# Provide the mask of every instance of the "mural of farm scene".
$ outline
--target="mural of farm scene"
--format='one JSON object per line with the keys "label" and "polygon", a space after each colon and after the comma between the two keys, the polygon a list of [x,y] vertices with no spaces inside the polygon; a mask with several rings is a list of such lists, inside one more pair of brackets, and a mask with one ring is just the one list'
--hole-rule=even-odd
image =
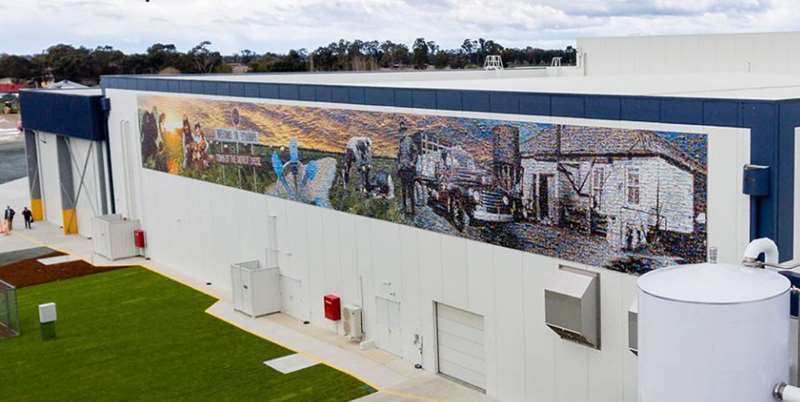
{"label": "mural of farm scene", "polygon": [[384,112],[350,110],[142,95],[138,100],[143,163],[146,168],[448,234],[637,275],[662,266],[705,261],[706,255],[706,215],[707,135]]}

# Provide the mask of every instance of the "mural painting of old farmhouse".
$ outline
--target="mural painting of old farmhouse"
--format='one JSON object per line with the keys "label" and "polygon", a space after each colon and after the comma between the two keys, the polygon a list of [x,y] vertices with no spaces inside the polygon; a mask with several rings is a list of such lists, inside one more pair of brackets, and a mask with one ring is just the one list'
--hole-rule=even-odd
{"label": "mural painting of old farmhouse", "polygon": [[347,212],[562,259],[637,274],[663,266],[706,260],[706,212],[707,140],[706,135],[470,118],[194,99],[182,97],[146,96],[139,97],[140,129],[144,167],[165,172]]}

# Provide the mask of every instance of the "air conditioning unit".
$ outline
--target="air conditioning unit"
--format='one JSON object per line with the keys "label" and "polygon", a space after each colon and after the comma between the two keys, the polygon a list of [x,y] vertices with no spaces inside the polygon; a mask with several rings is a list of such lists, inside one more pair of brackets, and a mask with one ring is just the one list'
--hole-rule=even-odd
{"label": "air conditioning unit", "polygon": [[352,304],[348,304],[343,307],[343,325],[345,334],[349,339],[358,341],[362,339],[363,335],[362,324],[362,311],[361,307]]}

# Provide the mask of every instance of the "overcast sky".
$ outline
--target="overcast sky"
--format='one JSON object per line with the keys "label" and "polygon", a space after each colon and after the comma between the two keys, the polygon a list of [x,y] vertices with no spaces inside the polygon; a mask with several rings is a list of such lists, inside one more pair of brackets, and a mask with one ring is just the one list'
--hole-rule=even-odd
{"label": "overcast sky", "polygon": [[286,52],[290,48],[312,49],[339,39],[389,40],[409,44],[417,37],[424,37],[448,48],[460,46],[464,38],[490,38],[506,46],[564,47],[580,36],[614,36],[712,32],[747,32],[800,30],[799,0],[437,0],[152,0],[148,3],[143,0],[12,0],[0,2],[0,24],[3,34],[0,44],[0,52],[27,54],[39,52],[53,44],[62,43],[92,47],[110,45],[128,52],[143,52],[152,42],[173,43],[181,50],[186,50],[202,40],[211,40],[213,48],[227,54],[243,50]]}

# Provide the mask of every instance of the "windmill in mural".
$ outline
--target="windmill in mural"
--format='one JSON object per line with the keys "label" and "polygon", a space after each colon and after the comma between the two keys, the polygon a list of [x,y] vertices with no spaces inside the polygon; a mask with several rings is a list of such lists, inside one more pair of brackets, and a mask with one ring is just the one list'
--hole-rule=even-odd
{"label": "windmill in mural", "polygon": [[289,157],[288,161],[283,161],[277,151],[273,151],[271,158],[272,166],[279,182],[289,197],[295,201],[308,202],[318,204],[317,199],[307,199],[305,188],[307,184],[315,179],[317,172],[317,166],[316,161],[311,161],[304,165],[300,160],[297,138],[292,137],[289,142]]}

